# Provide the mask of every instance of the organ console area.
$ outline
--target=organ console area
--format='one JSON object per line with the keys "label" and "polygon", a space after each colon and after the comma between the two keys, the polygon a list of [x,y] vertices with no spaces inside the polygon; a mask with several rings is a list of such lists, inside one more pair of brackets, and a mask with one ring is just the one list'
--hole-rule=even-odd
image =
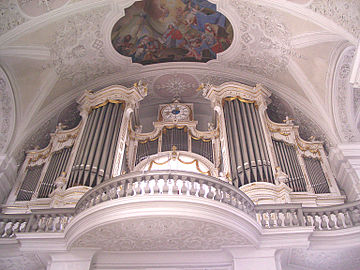
{"label": "organ console area", "polygon": [[142,132],[139,117],[139,102],[147,96],[147,86],[139,82],[132,87],[112,86],[96,92],[87,91],[77,100],[82,118],[80,124],[73,129],[65,130],[60,123],[46,148],[29,151],[19,173],[17,182],[7,202],[7,206],[16,206],[19,212],[29,208],[60,207],[74,207],[77,201],[85,192],[109,179],[134,172],[154,170],[187,170],[216,177],[242,190],[257,203],[305,202],[311,206],[341,203],[345,198],[340,194],[321,141],[306,141],[299,137],[298,127],[288,118],[282,123],[272,122],[267,115],[266,110],[271,93],[264,87],[260,85],[253,87],[231,82],[217,86],[202,84],[199,88],[211,103],[209,114],[213,114],[213,122],[209,123],[207,132],[198,130],[193,104],[175,100],[171,103],[158,105],[157,121],[153,123],[154,128],[152,132]]}

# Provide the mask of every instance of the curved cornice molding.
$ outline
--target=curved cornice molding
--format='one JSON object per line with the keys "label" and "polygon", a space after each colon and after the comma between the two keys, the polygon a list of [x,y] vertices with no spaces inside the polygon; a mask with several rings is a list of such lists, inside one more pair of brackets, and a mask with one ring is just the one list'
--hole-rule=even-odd
{"label": "curved cornice molding", "polygon": [[9,79],[7,75],[4,70],[0,66],[0,153],[5,153],[10,142],[14,131],[16,114],[15,113],[15,102],[12,87]]}
{"label": "curved cornice molding", "polygon": [[83,235],[90,232],[94,228],[120,221],[143,218],[162,217],[184,218],[218,224],[218,225],[235,232],[239,237],[241,236],[247,240],[247,245],[258,245],[262,230],[257,222],[248,215],[230,206],[219,202],[197,197],[183,197],[167,195],[151,195],[153,196],[130,197],[115,201],[108,201],[88,209],[76,216],[66,228],[65,233],[67,241],[67,246],[70,247]]}

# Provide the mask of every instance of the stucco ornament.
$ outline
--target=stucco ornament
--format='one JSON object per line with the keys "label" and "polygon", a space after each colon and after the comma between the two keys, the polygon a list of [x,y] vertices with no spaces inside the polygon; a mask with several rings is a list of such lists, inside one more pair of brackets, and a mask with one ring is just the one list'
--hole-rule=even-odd
{"label": "stucco ornament", "polygon": [[300,267],[302,269],[332,270],[358,270],[360,263],[360,259],[358,255],[360,251],[359,248],[346,248],[348,249],[325,250],[321,251],[317,250],[293,249],[290,252],[288,260],[288,266]]}
{"label": "stucco ornament", "polygon": [[67,17],[57,28],[51,40],[50,49],[54,68],[57,74],[63,79],[67,79],[72,81],[73,86],[89,81],[92,81],[98,77],[110,74],[121,69],[110,63],[105,57],[103,53],[104,47],[104,35],[101,30],[101,26],[106,14],[110,11],[110,7],[104,7]]}
{"label": "stucco ornament", "polygon": [[16,0],[4,0],[0,1],[0,16],[1,20],[0,27],[0,35],[2,35],[16,27],[21,24],[28,20],[21,15],[21,14],[16,3]]}
{"label": "stucco ornament", "polygon": [[24,13],[25,13],[29,16],[35,17],[56,9],[61,7],[66,4],[69,0],[17,0],[18,4]]}
{"label": "stucco ornament", "polygon": [[229,66],[233,68],[239,68],[248,71],[272,77],[282,72],[286,71],[290,56],[294,56],[294,52],[291,47],[290,38],[291,35],[285,25],[281,20],[281,14],[275,10],[259,5],[255,5],[250,2],[237,0],[232,0],[231,5],[236,9],[238,16],[238,34],[240,37],[237,42],[238,49],[238,53],[234,58],[234,60],[229,62]]}
{"label": "stucco ornament", "polygon": [[205,222],[186,219],[165,217],[158,217],[154,219],[145,219],[127,220],[117,223],[110,224],[99,227],[92,230],[82,236],[74,242],[73,247],[93,247],[100,248],[107,251],[148,251],[171,250],[205,250],[216,249],[226,245],[250,245],[249,241],[239,235],[235,232],[224,228],[218,225]]}
{"label": "stucco ornament", "polygon": [[356,37],[360,37],[360,1],[356,0],[348,0],[344,1],[340,0],[314,0],[309,6],[313,11],[322,15],[333,21],[341,26],[345,29],[350,33]]}
{"label": "stucco ornament", "polygon": [[18,256],[17,256],[2,258],[0,256],[0,270],[35,270],[44,269],[45,267],[37,256],[32,254],[22,254]]}
{"label": "stucco ornament", "polygon": [[199,84],[199,83],[193,76],[189,74],[179,73],[172,74],[166,74],[161,76],[157,78],[154,82],[153,88],[156,94],[162,97],[170,98],[179,97],[193,97],[198,94],[196,90]]}
{"label": "stucco ornament", "polygon": [[12,132],[14,127],[15,117],[15,104],[11,86],[9,81],[4,71],[0,67],[0,153],[6,150],[6,148],[11,138]]}
{"label": "stucco ornament", "polygon": [[340,56],[335,69],[334,78],[333,90],[334,100],[333,105],[335,118],[335,122],[339,133],[343,141],[360,141],[360,133],[356,126],[354,116],[355,114],[353,89],[349,82],[350,70],[353,60],[355,52],[355,46],[350,46],[345,49]]}

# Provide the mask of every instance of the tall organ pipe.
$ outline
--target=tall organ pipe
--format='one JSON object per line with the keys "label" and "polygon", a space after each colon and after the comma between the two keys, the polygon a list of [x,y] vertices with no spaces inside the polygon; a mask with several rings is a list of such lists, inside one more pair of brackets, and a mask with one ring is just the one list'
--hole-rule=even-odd
{"label": "tall organ pipe", "polygon": [[69,179],[68,187],[79,185],[82,185],[94,187],[103,181],[111,177],[111,172],[114,160],[114,156],[121,124],[123,113],[123,104],[119,102],[111,102],[93,110],[88,118],[80,143],[79,149],[76,155]]}
{"label": "tall organ pipe", "polygon": [[42,164],[42,165],[30,167],[27,168],[27,172],[24,179],[16,198],[17,201],[29,201],[34,193],[41,175],[44,164]]}
{"label": "tall organ pipe", "polygon": [[316,194],[326,193],[330,193],[330,191],[328,183],[322,168],[320,160],[319,160],[315,158],[308,157],[304,157],[305,164],[306,168],[309,178],[311,184]]}
{"label": "tall organ pipe", "polygon": [[260,120],[258,113],[253,102],[244,101],[237,98],[225,98],[223,107],[228,144],[231,169],[231,176],[233,180],[233,184],[239,187],[248,183],[260,181],[273,182],[273,177],[271,171],[269,156],[265,146],[264,135],[259,122]]}
{"label": "tall organ pipe", "polygon": [[55,188],[54,181],[55,183],[56,178],[60,176],[62,172],[66,170],[66,168],[70,155],[72,147],[69,148],[64,148],[52,154],[48,167],[43,180],[40,186],[40,188],[38,194],[38,198],[46,198]]}
{"label": "tall organ pipe", "polygon": [[306,192],[306,185],[304,175],[301,169],[296,152],[295,147],[284,142],[275,140],[273,138],[273,143],[276,157],[282,171],[288,175],[288,181],[285,183],[296,192]]}

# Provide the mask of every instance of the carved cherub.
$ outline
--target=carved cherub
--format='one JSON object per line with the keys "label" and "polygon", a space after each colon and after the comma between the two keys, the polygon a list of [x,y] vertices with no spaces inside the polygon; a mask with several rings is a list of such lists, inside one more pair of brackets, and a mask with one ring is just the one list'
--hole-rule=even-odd
{"label": "carved cherub", "polygon": [[293,119],[290,119],[287,115],[285,119],[285,120],[282,121],[288,125],[292,125],[293,123]]}
{"label": "carved cherub", "polygon": [[288,176],[285,172],[284,173],[278,165],[275,169],[276,173],[275,171],[275,183],[278,185],[282,183],[285,183],[288,178]]}
{"label": "carved cherub", "polygon": [[48,196],[51,197],[56,193],[60,192],[64,190],[64,187],[66,183],[66,172],[62,172],[60,176],[56,178],[55,182],[54,183],[56,187],[56,189]]}

